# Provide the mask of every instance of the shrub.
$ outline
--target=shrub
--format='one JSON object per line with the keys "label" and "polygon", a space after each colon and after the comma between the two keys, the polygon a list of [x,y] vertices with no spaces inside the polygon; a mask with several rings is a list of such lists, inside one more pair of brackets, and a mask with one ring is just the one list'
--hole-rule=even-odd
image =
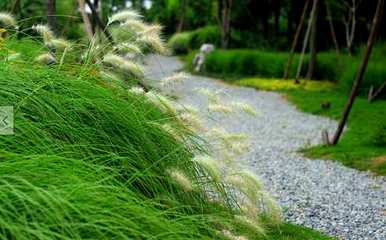
{"label": "shrub", "polygon": [[[237,49],[231,50],[218,50],[207,56],[204,68],[204,74],[215,75],[230,80],[237,78],[244,77],[282,78],[284,69],[288,59],[288,53],[282,52],[272,52],[259,50]],[[318,54],[318,60],[314,75],[314,79],[319,80],[328,80],[339,83],[339,87],[345,91],[349,91],[355,78],[357,69],[360,62],[360,57],[351,57],[342,55],[338,61],[334,52],[324,52]],[[386,70],[384,67],[386,64],[385,60],[379,59],[370,61],[360,91],[364,96],[372,85],[375,87],[380,86],[386,79]],[[294,78],[296,74],[299,58],[299,54],[295,54],[290,72],[290,78]],[[302,71],[302,76],[305,76],[308,67],[309,59],[308,54],[304,60]],[[193,54],[186,58],[191,61]]]}
{"label": "shrub", "polygon": [[191,32],[184,32],[182,33],[178,33],[174,34],[170,39],[169,38],[168,45],[175,54],[184,54],[188,53],[191,48],[191,44],[192,34]]}

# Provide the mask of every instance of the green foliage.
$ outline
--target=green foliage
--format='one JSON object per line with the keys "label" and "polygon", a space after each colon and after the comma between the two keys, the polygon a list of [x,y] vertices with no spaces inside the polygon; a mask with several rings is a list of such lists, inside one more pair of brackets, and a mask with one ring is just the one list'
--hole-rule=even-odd
{"label": "green foliage", "polygon": [[185,54],[194,49],[199,49],[203,43],[209,43],[214,44],[218,46],[220,45],[220,34],[219,30],[217,26],[208,26],[203,28],[200,28],[194,31],[178,33],[174,34],[169,40],[168,44],[175,54]]}
{"label": "green foliage", "polygon": [[[338,145],[334,146],[320,146],[305,150],[305,152],[308,156],[318,158],[326,158],[336,160],[341,162],[347,166],[363,170],[370,170],[378,174],[386,175],[386,161],[379,163],[376,162],[376,158],[382,156],[386,156],[386,149],[383,143],[386,130],[383,125],[386,121],[386,101],[379,101],[369,104],[365,98],[358,98],[355,102],[348,123],[348,128],[341,139]],[[335,91],[314,92],[302,91],[289,91],[288,96],[289,100],[302,110],[308,112],[315,114],[319,114],[337,119],[339,119],[342,111],[347,100],[347,96]],[[327,101],[331,103],[331,108],[322,110],[320,104]]]}
{"label": "green foliage", "polygon": [[174,54],[184,54],[188,53],[190,49],[190,45],[192,37],[192,33],[190,32],[182,32],[184,33],[179,33],[175,34],[170,38],[168,42],[168,46],[170,47]]}
{"label": "green foliage", "polygon": [[[208,56],[205,62],[204,70],[204,74],[213,75],[229,80],[245,77],[280,78],[283,76],[284,69],[288,59],[288,53],[282,52],[273,52],[258,50],[237,49],[239,50],[218,50]],[[318,53],[318,60],[315,72],[315,79],[320,80],[328,80],[338,82],[339,88],[345,92],[349,91],[355,78],[361,58],[360,56],[351,57],[343,55],[337,60],[335,53],[331,52]],[[375,58],[372,58],[368,66],[360,92],[362,95],[366,95],[371,86],[378,87],[386,80],[386,70],[384,67],[386,64],[386,59],[379,56]],[[295,54],[290,72],[290,78],[294,78],[296,74],[297,66],[299,59],[299,55]],[[303,77],[308,69],[308,56],[305,56],[302,72]],[[191,69],[191,61],[195,53],[191,53],[186,59]]]}

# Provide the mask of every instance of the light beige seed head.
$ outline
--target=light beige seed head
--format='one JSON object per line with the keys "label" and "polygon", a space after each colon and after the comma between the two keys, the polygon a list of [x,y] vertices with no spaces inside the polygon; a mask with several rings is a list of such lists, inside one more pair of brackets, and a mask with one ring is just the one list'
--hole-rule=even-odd
{"label": "light beige seed head", "polygon": [[109,25],[115,22],[124,22],[128,20],[138,20],[142,18],[142,15],[137,12],[133,10],[123,10],[114,14],[109,18],[108,25]]}
{"label": "light beige seed head", "polygon": [[142,78],[144,75],[144,71],[142,67],[140,65],[126,59],[120,56],[113,54],[109,54],[105,55],[103,59],[103,62],[111,65],[119,69],[124,72],[132,75],[138,78]]}
{"label": "light beige seed head", "polygon": [[247,216],[238,215],[236,216],[235,217],[236,223],[237,223],[243,226],[247,227],[252,230],[256,232],[255,233],[260,235],[264,235],[265,231],[261,223],[262,222],[259,222],[257,218],[255,219],[248,218]]}
{"label": "light beige seed head", "polygon": [[181,83],[185,80],[188,79],[188,75],[182,72],[180,72],[172,75],[161,80],[161,85],[165,87],[170,86],[174,84]]}
{"label": "light beige seed head", "polygon": [[124,22],[120,24],[120,27],[125,29],[128,30],[133,31],[137,34],[139,34],[144,31],[147,27],[147,25],[140,20],[134,19],[129,19]]}
{"label": "light beige seed head", "polygon": [[169,173],[170,177],[180,186],[181,186],[182,189],[187,192],[191,192],[193,189],[193,185],[189,178],[183,173],[181,171],[177,170],[173,169],[175,170],[170,170]]}
{"label": "light beige seed head", "polygon": [[54,34],[50,28],[46,25],[40,24],[39,24],[31,26],[33,27],[31,28],[42,36],[45,43],[49,43],[53,38],[54,40]]}
{"label": "light beige seed head", "polygon": [[55,58],[52,54],[48,53],[43,53],[45,54],[42,54],[36,57],[35,60],[36,61],[43,64],[47,64],[48,65],[57,63],[56,59]]}
{"label": "light beige seed head", "polygon": [[228,114],[233,112],[233,109],[232,108],[225,105],[219,104],[209,104],[208,109],[211,112],[215,112]]}
{"label": "light beige seed head", "polygon": [[70,42],[66,40],[61,38],[56,38],[58,39],[52,39],[46,43],[46,44],[55,48],[56,49],[60,50],[69,49],[71,46]]}
{"label": "light beige seed head", "polygon": [[179,117],[180,121],[187,127],[193,130],[194,131],[200,131],[204,130],[204,125],[201,119],[196,115],[191,113],[185,112],[179,115]]}
{"label": "light beige seed head", "polygon": [[139,42],[144,44],[154,51],[155,52],[162,55],[167,54],[168,51],[163,40],[162,40],[160,36],[156,35],[142,35],[138,40]]}
{"label": "light beige seed head", "polygon": [[239,109],[250,115],[255,116],[257,115],[257,111],[250,105],[246,103],[242,102],[233,102],[232,105],[235,108]]}
{"label": "light beige seed head", "polygon": [[145,94],[145,92],[143,88],[141,87],[133,87],[128,90],[128,91],[133,94],[137,95],[141,95]]}
{"label": "light beige seed head", "polygon": [[208,156],[198,156],[194,157],[193,161],[198,164],[213,181],[219,183],[221,180],[221,172],[215,160]]}
{"label": "light beige seed head", "polygon": [[12,14],[4,12],[0,12],[0,23],[2,23],[1,25],[5,27],[12,27],[17,28],[18,26],[17,27],[17,22]]}

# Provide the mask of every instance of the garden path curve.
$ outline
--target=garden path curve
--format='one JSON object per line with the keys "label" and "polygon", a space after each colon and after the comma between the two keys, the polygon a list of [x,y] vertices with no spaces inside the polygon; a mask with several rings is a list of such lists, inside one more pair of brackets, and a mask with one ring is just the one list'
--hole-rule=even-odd
{"label": "garden path curve", "polygon": [[[231,132],[247,133],[252,144],[251,151],[247,153],[240,159],[240,163],[245,167],[254,172],[261,178],[266,188],[279,202],[285,211],[285,217],[287,221],[309,227],[342,239],[361,239],[382,240],[386,239],[386,178],[373,176],[367,172],[362,172],[345,167],[336,162],[323,160],[309,160],[296,151],[308,144],[319,144],[321,140],[321,130],[325,129],[331,132],[336,128],[336,122],[329,119],[300,112],[294,106],[290,104],[278,93],[259,91],[249,88],[231,86],[219,81],[204,77],[189,75],[189,79],[176,86],[176,92],[180,103],[194,106],[198,108],[208,127],[220,126]],[[207,113],[207,99],[196,91],[197,88],[206,88],[214,91],[221,90],[224,96],[221,101],[225,104],[233,100],[240,100],[248,103],[257,111],[258,115],[254,117],[246,114],[228,115],[217,113]],[[176,57],[149,56],[146,60],[147,64],[146,71],[148,79],[155,81],[182,69],[183,65]]]}

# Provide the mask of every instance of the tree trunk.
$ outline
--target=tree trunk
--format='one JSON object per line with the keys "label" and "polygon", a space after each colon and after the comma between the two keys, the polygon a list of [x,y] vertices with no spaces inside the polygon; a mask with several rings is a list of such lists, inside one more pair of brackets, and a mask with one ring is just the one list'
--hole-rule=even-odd
{"label": "tree trunk", "polygon": [[332,39],[335,47],[337,58],[338,60],[340,57],[340,50],[336,35],[335,29],[334,26],[331,12],[328,1],[325,1],[326,5],[327,18],[329,23],[330,30]]}
{"label": "tree trunk", "polygon": [[92,12],[92,14],[95,19],[97,24],[102,31],[110,42],[110,43],[114,43],[114,42],[113,38],[111,34],[108,30],[106,26],[103,22],[99,17],[98,13],[94,6],[90,1],[91,0],[85,0],[87,5],[88,5]]}
{"label": "tree trunk", "polygon": [[301,72],[303,64],[305,52],[307,48],[311,31],[313,20],[317,6],[319,0],[313,0],[313,4],[309,20],[308,22],[308,26],[305,37],[303,42],[303,46],[299,61],[299,63],[295,80],[295,83],[298,84],[299,82]]}
{"label": "tree trunk", "polygon": [[88,15],[85,10],[85,1],[83,0],[78,0],[78,3],[81,16],[85,26],[85,30],[87,34],[88,38],[90,41],[92,40],[94,35],[93,28],[92,26],[89,18]]}
{"label": "tree trunk", "polygon": [[318,17],[320,2],[321,1],[317,0],[316,3],[316,7],[314,12],[313,13],[312,26],[311,30],[310,45],[310,58],[308,70],[306,75],[306,79],[312,79],[314,74],[314,72],[317,62],[317,33]]}
{"label": "tree trunk", "polygon": [[56,12],[56,0],[47,0],[47,22],[49,27],[55,32],[56,32],[56,20],[55,16]]}
{"label": "tree trunk", "polygon": [[307,0],[304,6],[302,14],[298,25],[297,30],[294,37],[289,56],[284,74],[283,79],[288,79],[290,70],[291,68],[293,58],[296,48],[300,34],[304,24],[304,20],[307,12],[310,0]]}
{"label": "tree trunk", "polygon": [[11,8],[11,13],[15,15],[17,15],[17,13],[19,13],[21,9],[21,0],[15,0]]}
{"label": "tree trunk", "polygon": [[368,40],[367,47],[364,57],[360,66],[355,80],[353,86],[350,96],[344,110],[340,121],[332,142],[333,146],[337,144],[343,131],[345,125],[347,121],[351,110],[355,100],[359,88],[363,79],[373,47],[375,43],[378,33],[384,6],[384,0],[378,0],[376,11],[373,21],[371,32]]}
{"label": "tree trunk", "polygon": [[222,8],[221,13],[222,17],[222,21],[221,26],[222,24],[221,31],[221,44],[223,49],[227,49],[229,47],[230,31],[231,10],[232,9],[233,1],[234,0],[222,0]]}
{"label": "tree trunk", "polygon": [[182,32],[184,25],[185,18],[186,6],[187,0],[182,0],[180,1],[179,18],[178,22],[177,31],[178,33]]}

